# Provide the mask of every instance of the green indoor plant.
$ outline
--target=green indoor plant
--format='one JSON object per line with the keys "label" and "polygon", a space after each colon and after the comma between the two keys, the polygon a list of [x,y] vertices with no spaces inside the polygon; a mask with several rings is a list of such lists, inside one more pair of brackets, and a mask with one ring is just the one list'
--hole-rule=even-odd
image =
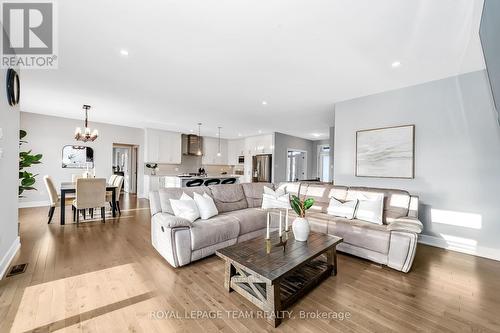
{"label": "green indoor plant", "polygon": [[306,218],[306,211],[312,207],[315,202],[313,198],[305,198],[305,196],[303,200],[300,199],[300,188],[298,195],[292,195],[290,200],[290,204],[292,208],[298,216],[294,221],[292,225],[292,229],[294,234],[294,238],[298,241],[307,241],[310,232],[310,228],[308,220]]}
{"label": "green indoor plant", "polygon": [[[31,150],[27,151],[19,151],[19,179],[20,181],[18,193],[19,197],[22,197],[22,192],[29,190],[37,190],[34,186],[36,181],[35,177],[39,174],[34,174],[27,171],[25,169],[30,167],[35,164],[41,164],[42,154],[37,154],[33,155]],[[22,139],[26,137],[27,132],[23,130],[20,130],[19,135],[19,144],[20,148],[24,143],[28,142]]]}

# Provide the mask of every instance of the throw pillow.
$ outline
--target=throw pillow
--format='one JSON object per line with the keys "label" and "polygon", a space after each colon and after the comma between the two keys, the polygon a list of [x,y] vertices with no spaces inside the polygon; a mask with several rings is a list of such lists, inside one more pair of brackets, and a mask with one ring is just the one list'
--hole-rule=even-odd
{"label": "throw pillow", "polygon": [[278,208],[287,209],[291,209],[290,202],[290,197],[289,193],[285,193],[285,189],[278,189],[275,191],[267,187],[264,187],[263,199],[261,208],[264,209]]}
{"label": "throw pillow", "polygon": [[356,208],[358,204],[358,200],[348,201],[343,203],[339,201],[332,197],[330,200],[329,207],[328,205],[327,213],[330,215],[347,218],[348,219],[353,219],[356,211]]}
{"label": "throw pillow", "polygon": [[186,194],[184,192],[179,200],[170,199],[171,206],[175,216],[183,218],[191,222],[193,222],[200,217],[199,211],[195,201],[190,197]]}
{"label": "throw pillow", "polygon": [[359,202],[356,211],[355,218],[365,221],[381,225],[383,224],[383,210],[384,194],[378,195],[372,198],[369,198],[362,194],[358,196]]}
{"label": "throw pillow", "polygon": [[199,211],[201,218],[201,219],[205,220],[217,215],[218,215],[218,211],[215,204],[213,199],[205,193],[204,192],[203,196],[197,193],[194,193],[194,201],[195,201]]}

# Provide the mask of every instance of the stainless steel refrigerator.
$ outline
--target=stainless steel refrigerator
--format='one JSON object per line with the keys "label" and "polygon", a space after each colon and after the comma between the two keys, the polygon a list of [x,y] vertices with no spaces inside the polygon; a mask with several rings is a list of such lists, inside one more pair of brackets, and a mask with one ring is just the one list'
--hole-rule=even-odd
{"label": "stainless steel refrigerator", "polygon": [[272,168],[272,154],[263,154],[261,155],[257,155],[252,157],[252,182],[271,182]]}

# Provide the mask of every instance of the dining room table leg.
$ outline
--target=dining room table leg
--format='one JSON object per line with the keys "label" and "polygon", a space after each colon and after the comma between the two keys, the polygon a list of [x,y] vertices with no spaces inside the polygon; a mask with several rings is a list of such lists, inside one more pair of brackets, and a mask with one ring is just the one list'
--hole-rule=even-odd
{"label": "dining room table leg", "polygon": [[114,188],[112,191],[112,216],[115,217],[116,215],[116,192]]}
{"label": "dining room table leg", "polygon": [[63,225],[65,224],[65,198],[66,192],[63,190],[61,190],[60,195],[60,224]]}

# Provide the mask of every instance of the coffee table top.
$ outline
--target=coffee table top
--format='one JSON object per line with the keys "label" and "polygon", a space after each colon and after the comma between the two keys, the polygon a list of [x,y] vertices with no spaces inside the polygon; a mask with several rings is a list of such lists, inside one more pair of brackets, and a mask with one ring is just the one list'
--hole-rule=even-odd
{"label": "coffee table top", "polygon": [[[284,276],[291,271],[335,246],[343,241],[342,238],[321,233],[311,232],[307,242],[296,241],[293,236],[293,232],[288,232],[288,239],[285,251],[283,251],[283,247],[272,247],[269,255],[266,251],[266,241],[264,236],[233,245],[216,251],[216,254],[223,259],[232,261],[259,275],[264,279],[272,283]],[[279,242],[278,232],[277,231],[270,234],[272,245]]]}

